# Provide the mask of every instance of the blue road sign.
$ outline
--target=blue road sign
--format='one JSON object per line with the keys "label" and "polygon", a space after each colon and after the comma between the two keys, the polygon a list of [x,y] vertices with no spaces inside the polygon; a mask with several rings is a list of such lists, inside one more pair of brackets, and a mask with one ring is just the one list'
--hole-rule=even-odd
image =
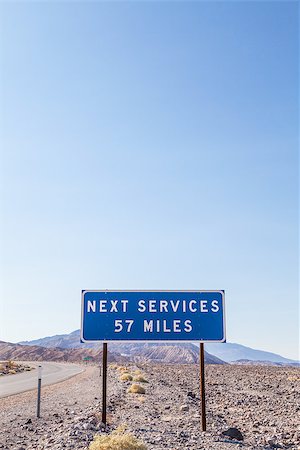
{"label": "blue road sign", "polygon": [[224,291],[103,291],[97,291],[83,290],[82,295],[82,313],[81,336],[82,342],[101,341],[197,341],[225,342],[225,326]]}

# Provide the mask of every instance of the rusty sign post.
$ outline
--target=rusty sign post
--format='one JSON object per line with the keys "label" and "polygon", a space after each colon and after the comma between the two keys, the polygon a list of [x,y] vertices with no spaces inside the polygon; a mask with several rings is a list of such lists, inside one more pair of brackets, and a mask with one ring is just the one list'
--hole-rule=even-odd
{"label": "rusty sign post", "polygon": [[106,415],[107,401],[107,343],[103,343],[102,360],[102,422],[105,426],[107,421]]}
{"label": "rusty sign post", "polygon": [[206,413],[205,392],[205,378],[204,347],[204,343],[200,343],[200,388],[201,408],[201,415],[202,427],[202,431],[206,431]]}

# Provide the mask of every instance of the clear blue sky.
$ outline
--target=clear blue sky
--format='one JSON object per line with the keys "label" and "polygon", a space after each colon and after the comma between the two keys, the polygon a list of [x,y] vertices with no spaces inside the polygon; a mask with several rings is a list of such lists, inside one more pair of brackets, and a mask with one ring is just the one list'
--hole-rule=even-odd
{"label": "clear blue sky", "polygon": [[80,327],[80,289],[226,289],[228,340],[297,358],[299,330],[298,279],[298,202],[298,2],[150,2],[2,3],[1,93],[2,193],[1,330],[0,339],[13,342],[66,332]]}

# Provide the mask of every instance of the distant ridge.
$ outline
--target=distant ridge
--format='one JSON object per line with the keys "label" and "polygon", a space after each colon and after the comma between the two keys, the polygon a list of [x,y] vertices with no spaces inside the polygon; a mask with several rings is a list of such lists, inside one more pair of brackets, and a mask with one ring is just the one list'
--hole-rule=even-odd
{"label": "distant ridge", "polygon": [[[188,343],[177,344],[177,343],[162,344],[152,343],[111,343],[108,348],[115,354],[120,354],[133,361],[153,361],[172,364],[173,363],[184,364],[195,363],[199,361],[199,351],[195,345]],[[80,329],[69,334],[52,336],[30,341],[24,341],[19,344],[29,346],[33,345],[52,349],[59,348],[67,350],[78,349],[83,350],[88,349],[100,351],[102,347],[100,343],[80,343]],[[226,364],[219,358],[205,351],[205,362],[208,364]]]}
{"label": "distant ridge", "polygon": [[[7,360],[9,359],[23,361],[54,361],[77,362],[83,361],[87,357],[92,361],[99,363],[102,357],[102,346],[98,344],[98,348],[86,348],[85,346],[78,348],[42,347],[44,346],[16,344],[0,341],[0,360]],[[175,345],[158,346],[156,345],[150,346],[139,344],[126,348],[127,354],[119,354],[116,349],[122,350],[122,347],[118,349],[118,344],[111,344],[108,353],[108,361],[115,362],[126,363],[130,361],[139,362],[147,362],[152,361],[173,364],[187,364],[199,362],[199,352],[196,347],[191,344],[186,344],[181,346]],[[205,352],[205,362],[208,364],[226,364],[225,362]]]}
{"label": "distant ridge", "polygon": [[[197,345],[191,344],[186,344],[164,343],[160,344],[148,343],[115,343],[109,345],[110,349],[118,353],[126,355],[136,359],[139,357],[167,362],[171,362],[180,359],[179,355],[188,362],[198,361],[198,352]],[[258,362],[262,361],[266,364],[271,363],[276,363],[292,365],[296,365],[300,362],[285,358],[277,354],[247,347],[236,343],[206,343],[205,348],[207,355],[207,360],[212,363],[219,364],[223,362],[228,363],[243,360],[247,360],[251,362]],[[54,348],[58,347],[66,349],[83,348],[100,349],[100,343],[86,343],[84,344],[80,342],[80,329],[67,334],[50,336],[35,340],[19,342],[20,344],[29,345],[36,345],[48,348]],[[176,347],[178,354],[177,359],[175,352],[171,352],[170,346]],[[160,349],[164,346],[165,350]],[[185,348],[185,357],[183,350]]]}
{"label": "distant ridge", "polygon": [[[102,354],[102,350],[90,349],[65,349],[57,347],[58,348],[49,348],[33,345],[32,346],[26,345],[16,344],[0,341],[0,360],[4,360],[33,361],[50,361],[73,362],[78,362],[82,361],[84,357],[88,357],[93,361],[100,361]],[[108,361],[113,362],[125,362],[129,359],[110,351],[108,353]]]}
{"label": "distant ridge", "polygon": [[[126,356],[135,361],[145,361],[149,360],[156,362],[175,364],[175,363],[182,364],[199,363],[199,349],[194,345],[190,343],[164,343],[160,344],[154,343],[112,343],[108,345],[112,351],[121,353],[122,355]],[[225,362],[205,351],[205,362],[208,364],[225,364]]]}
{"label": "distant ridge", "polygon": [[206,343],[205,346],[206,350],[227,362],[233,362],[241,360],[247,360],[255,362],[264,361],[264,362],[288,364],[296,364],[299,362],[281,356],[277,354],[265,351],[250,348],[240,344],[232,343],[219,344],[217,343]]}
{"label": "distant ridge", "polygon": [[[287,364],[280,362],[261,361],[253,361],[245,359],[243,359],[235,361],[235,364],[242,365],[259,365],[263,366],[267,365],[278,366],[286,366]],[[300,366],[300,363],[296,362],[292,363],[289,363],[289,366],[293,366],[297,367]]]}
{"label": "distant ridge", "polygon": [[99,347],[99,344],[86,344],[84,347],[80,342],[80,330],[76,330],[68,334],[49,336],[35,340],[18,342],[22,345],[35,345],[44,347],[49,348],[54,348],[58,347],[63,348],[85,348],[83,347],[92,348]]}

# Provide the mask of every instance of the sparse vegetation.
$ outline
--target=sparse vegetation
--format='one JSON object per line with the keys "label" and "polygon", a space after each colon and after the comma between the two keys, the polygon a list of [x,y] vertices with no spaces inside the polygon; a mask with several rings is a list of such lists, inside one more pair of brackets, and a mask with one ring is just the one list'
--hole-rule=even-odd
{"label": "sparse vegetation", "polygon": [[[236,445],[222,434],[229,426],[238,427],[245,436],[244,450],[281,447],[288,449],[300,449],[300,436],[297,429],[298,425],[297,417],[298,409],[297,396],[299,369],[294,367],[280,367],[224,365],[205,366],[210,393],[209,400],[209,433],[201,433],[199,425],[199,407],[197,399],[199,370],[197,365],[168,365],[140,363],[141,375],[148,380],[149,384],[131,381],[123,383],[120,378],[124,373],[110,369],[109,392],[108,427],[102,423],[102,413],[99,400],[99,371],[96,365],[86,374],[73,378],[70,382],[47,387],[44,393],[47,398],[47,407],[50,412],[49,420],[34,421],[28,428],[25,424],[35,410],[36,400],[36,392],[16,396],[1,401],[2,422],[0,442],[8,449],[29,448],[33,438],[33,430],[38,425],[37,446],[50,449],[79,450],[125,450],[132,449],[132,441],[125,437],[118,439],[111,439],[111,433],[121,421],[128,423],[127,433],[131,433],[149,449],[198,450],[202,448],[208,450],[221,450]],[[133,383],[145,388],[145,394],[126,392]],[[0,376],[0,382],[5,376],[8,382],[14,378],[18,378],[19,374]],[[137,366],[133,363],[126,364],[133,376]],[[94,434],[106,437],[105,440],[97,439],[92,443]],[[141,450],[134,442],[133,450]],[[182,431],[187,431],[188,435],[183,435]],[[36,366],[38,362],[29,364]]]}
{"label": "sparse vegetation", "polygon": [[288,380],[293,382],[296,381],[300,381],[300,376],[295,375],[291,375],[293,376],[290,376],[287,378]]}
{"label": "sparse vegetation", "polygon": [[112,363],[109,367],[113,369],[118,369],[118,366],[115,362],[113,365]]}
{"label": "sparse vegetation", "polygon": [[140,394],[145,394],[145,389],[141,386],[137,384],[132,384],[128,390],[127,392],[129,393]]}
{"label": "sparse vegetation", "polygon": [[120,378],[121,381],[132,381],[133,379],[132,375],[131,375],[128,373],[123,373]]}
{"label": "sparse vegetation", "polygon": [[7,375],[14,375],[14,374],[26,371],[31,371],[32,367],[25,365],[19,364],[11,360],[7,360],[9,361],[1,361],[0,366],[0,376]]}
{"label": "sparse vegetation", "polygon": [[127,367],[123,366],[119,366],[117,369],[118,371],[123,372],[129,372]]}
{"label": "sparse vegetation", "polygon": [[138,375],[134,377],[133,380],[135,382],[148,383],[148,382],[142,375]]}
{"label": "sparse vegetation", "polygon": [[98,435],[94,436],[94,441],[89,445],[89,450],[147,450],[143,442],[137,439],[134,435],[130,433],[126,433],[124,427],[120,427],[114,431],[109,435]]}

